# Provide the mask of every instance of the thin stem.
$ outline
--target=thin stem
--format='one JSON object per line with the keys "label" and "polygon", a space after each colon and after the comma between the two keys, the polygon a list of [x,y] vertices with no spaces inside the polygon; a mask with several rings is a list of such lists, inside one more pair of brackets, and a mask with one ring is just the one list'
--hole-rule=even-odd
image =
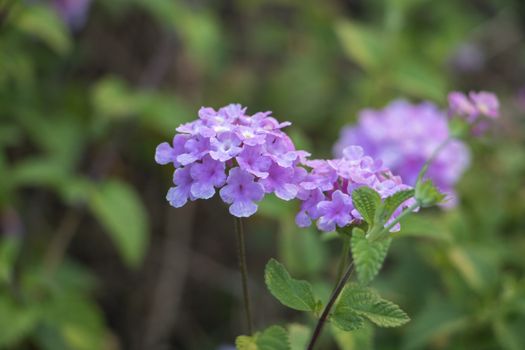
{"label": "thin stem", "polygon": [[235,217],[234,219],[235,223],[235,228],[237,236],[238,260],[242,281],[243,296],[246,319],[248,331],[250,335],[253,333],[253,326],[251,314],[251,310],[249,294],[248,289],[248,273],[247,269],[246,256],[244,236],[244,232],[242,220],[243,219]]}
{"label": "thin stem", "polygon": [[346,234],[342,234],[343,245],[342,248],[340,260],[338,270],[336,282],[337,283],[340,281],[343,274],[345,268],[348,262],[349,253],[350,249],[350,236]]}
{"label": "thin stem", "polygon": [[63,219],[49,246],[48,250],[45,255],[43,265],[48,273],[53,273],[63,259],[68,246],[76,232],[82,217],[82,213],[72,208]]}
{"label": "thin stem", "polygon": [[449,137],[442,142],[433,152],[431,155],[424,164],[418,176],[418,181],[421,181],[424,176],[426,173],[430,165],[445,146],[453,139],[450,135]]}
{"label": "thin stem", "polygon": [[308,346],[306,350],[313,350],[314,346],[318,339],[321,333],[322,329],[335,302],[341,293],[344,287],[350,278],[354,270],[354,265],[352,261],[348,266],[343,276],[332,293],[332,294],[319,319],[313,333]]}
{"label": "thin stem", "polygon": [[399,223],[401,219],[415,210],[419,205],[419,203],[415,202],[415,203],[405,209],[389,224],[384,228],[382,232],[390,232],[390,231],[395,225]]}

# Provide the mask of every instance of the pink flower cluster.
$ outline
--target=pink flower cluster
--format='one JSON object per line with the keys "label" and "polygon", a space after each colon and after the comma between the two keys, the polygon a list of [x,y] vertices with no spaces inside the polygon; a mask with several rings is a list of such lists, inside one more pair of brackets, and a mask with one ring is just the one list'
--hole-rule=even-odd
{"label": "pink flower cluster", "polygon": [[300,189],[297,183],[298,179],[304,177],[306,171],[298,165],[310,154],[296,149],[292,141],[281,129],[289,125],[289,122],[281,123],[271,116],[271,112],[259,112],[251,116],[246,114],[246,109],[237,104],[231,104],[217,110],[203,107],[198,111],[199,119],[180,126],[171,144],[164,142],[156,148],[155,161],[160,164],[172,163],[175,168],[173,178],[174,186],[168,191],[167,199],[172,206],[180,207],[186,204],[188,200],[207,199],[214,196],[216,189],[220,189],[220,197],[225,203],[230,204],[229,210],[232,215],[239,217],[249,217],[257,211],[257,202],[263,199],[265,194],[272,193],[284,200],[290,200],[296,197]]}
{"label": "pink flower cluster", "polygon": [[493,93],[483,91],[477,92],[471,91],[468,95],[455,91],[448,94],[449,107],[449,113],[452,115],[458,115],[465,118],[469,123],[473,123],[475,121],[481,116],[485,116],[492,119],[495,119],[499,117],[499,101],[496,95]]}

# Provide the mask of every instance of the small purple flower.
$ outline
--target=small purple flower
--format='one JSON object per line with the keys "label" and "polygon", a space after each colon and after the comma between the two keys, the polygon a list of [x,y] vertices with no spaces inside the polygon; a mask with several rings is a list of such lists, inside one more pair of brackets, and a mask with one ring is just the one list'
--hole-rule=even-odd
{"label": "small purple flower", "polygon": [[268,171],[270,175],[265,178],[260,180],[259,182],[263,187],[266,193],[270,193],[274,192],[276,196],[284,200],[290,200],[296,197],[299,187],[295,184],[294,169],[290,167],[285,168],[275,163],[270,166]]}
{"label": "small purple flower", "polygon": [[318,219],[320,215],[317,206],[319,202],[324,201],[325,197],[323,193],[320,189],[316,189],[309,191],[303,191],[298,194],[298,198],[302,200],[300,212],[296,215],[295,222],[300,227],[307,227],[311,225],[311,221]]}
{"label": "small purple flower", "polygon": [[219,187],[223,185],[226,179],[225,168],[225,164],[219,161],[214,160],[207,155],[202,161],[202,163],[196,163],[192,165],[190,174],[194,181],[191,187],[191,193],[195,198],[208,199],[212,197],[215,193],[215,187]]}
{"label": "small purple flower", "polygon": [[210,142],[211,148],[210,155],[213,159],[218,160],[224,162],[234,157],[239,154],[242,150],[241,146],[240,148],[241,141],[237,135],[232,132],[224,132],[219,134],[216,138],[212,138]]}
{"label": "small purple flower", "polygon": [[268,170],[272,164],[272,160],[268,157],[262,155],[262,151],[260,147],[255,146],[245,146],[243,150],[236,158],[237,162],[242,169],[262,179],[263,179],[269,176]]}
{"label": "small purple flower", "polygon": [[337,189],[332,195],[332,199],[319,202],[317,206],[320,216],[317,222],[318,228],[323,231],[331,231],[335,230],[336,226],[343,227],[351,223],[352,219],[351,212],[353,208],[351,197]]}
{"label": "small purple flower", "polygon": [[460,92],[452,92],[448,94],[449,109],[450,113],[460,115],[466,117],[469,122],[472,122],[478,115],[478,111],[476,107],[468,97],[464,94]]}
{"label": "small purple flower", "polygon": [[[350,177],[358,184],[367,184],[366,179],[373,180],[370,176],[375,173],[383,166],[400,175],[404,182],[411,186],[415,185],[420,169],[427,160],[442,143],[450,137],[447,114],[431,103],[413,104],[402,100],[398,100],[391,103],[381,110],[366,109],[359,114],[358,125],[346,127],[342,130],[340,138],[334,147],[334,155],[348,159],[360,155],[354,150],[352,154],[344,154],[344,149],[350,145],[360,145],[369,156],[359,167],[342,168],[342,171],[354,172],[354,175],[348,173],[345,177]],[[458,140],[451,140],[440,152],[428,170],[427,175],[438,187],[441,191],[454,194],[453,188],[469,165],[470,155],[468,148],[464,143]],[[467,113],[472,113],[474,106],[465,95],[458,93],[449,95],[457,110],[462,108]]]}
{"label": "small purple flower", "polygon": [[490,118],[495,118],[499,117],[499,103],[498,99],[495,94],[488,92],[482,91],[480,92],[470,92],[469,96],[475,107],[480,114],[486,116]]}
{"label": "small purple flower", "polygon": [[[216,110],[208,107],[202,107],[198,113],[198,119],[179,126],[172,145],[165,142],[159,145],[156,150],[155,159],[160,164],[172,163],[176,168],[184,169],[180,176],[189,174],[192,176],[177,181],[183,184],[170,190],[170,197],[177,206],[198,198],[207,199],[214,195],[216,188],[220,188],[221,198],[230,205],[230,212],[237,216],[249,216],[256,212],[257,206],[254,202],[262,199],[265,193],[275,193],[277,197],[287,200],[294,198],[298,193],[301,183],[308,177],[307,172],[301,165],[309,154],[304,151],[296,150],[292,141],[281,129],[291,124],[287,122],[281,123],[271,116],[271,112],[260,112],[251,116],[246,114],[246,108],[235,103]],[[230,175],[225,186],[225,178],[228,171]]]}
{"label": "small purple flower", "polygon": [[63,20],[65,22],[73,29],[78,29],[83,26],[86,20],[89,9],[92,0],[53,0],[52,3],[58,13]]}
{"label": "small purple flower", "polygon": [[227,185],[220,190],[220,195],[224,202],[231,204],[229,210],[231,214],[237,217],[248,217],[254,214],[257,209],[257,204],[255,202],[262,200],[264,196],[264,191],[262,186],[258,183],[254,181],[254,176],[247,172],[237,167],[232,169],[231,168],[227,181]]}
{"label": "small purple flower", "polygon": [[166,141],[157,146],[155,156],[155,161],[159,164],[164,165],[169,163],[173,163],[176,168],[181,164],[177,161],[177,157],[185,152],[184,146],[187,140],[187,136],[178,134],[173,138],[172,147]]}
{"label": "small purple flower", "polygon": [[477,92],[471,91],[468,96],[460,92],[451,92],[448,97],[449,103],[449,113],[452,115],[458,115],[465,118],[470,123],[474,123],[480,115],[495,119],[499,117],[499,101],[496,95],[492,93],[483,91]]}
{"label": "small purple flower", "polygon": [[188,167],[176,169],[173,176],[173,181],[176,186],[169,189],[166,198],[171,205],[176,208],[182,207],[187,203],[188,199],[194,199],[191,193],[191,188],[194,181],[190,173],[191,169],[191,166]]}

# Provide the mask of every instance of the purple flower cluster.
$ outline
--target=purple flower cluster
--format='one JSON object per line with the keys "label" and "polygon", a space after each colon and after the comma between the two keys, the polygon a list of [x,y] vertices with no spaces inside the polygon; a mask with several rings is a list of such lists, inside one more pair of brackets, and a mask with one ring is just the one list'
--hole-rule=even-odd
{"label": "purple flower cluster", "polygon": [[[302,202],[300,211],[296,217],[296,222],[299,227],[308,227],[313,220],[317,220],[317,227],[323,231],[333,231],[337,228],[360,222],[363,218],[353,205],[351,195],[353,190],[363,186],[367,186],[377,191],[383,199],[399,191],[411,188],[403,184],[399,176],[395,176],[387,169],[383,167],[380,161],[376,161],[369,156],[365,156],[362,148],[358,146],[350,146],[343,149],[341,158],[329,160],[305,160],[303,164],[312,170],[299,182],[300,188],[298,197]],[[413,199],[408,201],[394,213],[393,219],[404,207],[413,203]],[[392,230],[399,230],[398,224]]]}
{"label": "purple flower cluster", "polygon": [[499,102],[497,96],[492,93],[483,91],[479,92],[474,92],[472,91],[467,95],[463,93],[454,91],[448,94],[449,110],[450,115],[458,115],[466,119],[470,123],[474,122],[481,116],[485,116],[492,119],[495,119],[499,117]]}
{"label": "purple flower cluster", "polygon": [[156,148],[155,161],[160,164],[172,163],[175,168],[173,178],[174,186],[168,191],[167,199],[172,206],[180,207],[186,204],[188,200],[205,199],[213,197],[217,188],[223,201],[230,205],[229,212],[236,217],[248,217],[256,213],[258,201],[262,200],[265,194],[272,193],[284,200],[290,200],[296,197],[300,189],[297,181],[305,176],[306,170],[298,165],[310,154],[296,150],[292,141],[281,129],[289,125],[289,122],[280,123],[271,116],[271,112],[260,112],[251,116],[246,114],[246,109],[237,104],[232,104],[216,110],[204,107],[199,110],[199,119],[179,126],[171,144],[164,142]]}
{"label": "purple flower cluster", "polygon": [[[334,147],[335,156],[342,156],[346,146],[354,144],[362,146],[365,152],[374,158],[382,160],[385,165],[394,172],[402,177],[408,185],[415,186],[419,172],[424,164],[441,144],[449,137],[449,132],[446,113],[442,112],[433,104],[427,102],[419,104],[412,104],[403,100],[398,100],[391,103],[381,110],[366,109],[360,112],[358,126],[348,126],[342,130],[340,138]],[[453,188],[469,164],[470,156],[468,148],[460,141],[452,140],[441,150],[428,169],[427,177],[431,179],[441,191],[447,194],[452,199],[447,204],[454,205],[454,195]]]}
{"label": "purple flower cluster", "polygon": [[78,29],[83,26],[86,20],[91,2],[91,0],[52,0],[52,3],[58,13],[63,20],[67,24],[73,29]]}

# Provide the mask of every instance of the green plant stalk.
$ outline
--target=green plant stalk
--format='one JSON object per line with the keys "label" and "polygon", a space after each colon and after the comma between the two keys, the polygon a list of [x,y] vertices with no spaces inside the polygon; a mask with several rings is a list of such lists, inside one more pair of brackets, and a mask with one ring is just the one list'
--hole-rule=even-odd
{"label": "green plant stalk", "polygon": [[418,175],[417,183],[418,182],[420,182],[423,178],[426,173],[427,172],[430,165],[441,151],[441,150],[454,138],[450,136],[442,142],[433,152],[431,155],[424,164]]}
{"label": "green plant stalk", "polygon": [[343,233],[341,236],[343,243],[340,260],[338,270],[336,281],[337,284],[340,281],[343,274],[344,270],[348,263],[348,259],[350,250],[350,237],[348,234]]}
{"label": "green plant stalk", "polygon": [[330,312],[332,308],[342,291],[344,287],[352,275],[354,269],[354,265],[352,261],[348,266],[344,274],[340,280],[335,288],[318,321],[308,345],[307,350],[313,350],[315,345],[328,318]]}
{"label": "green plant stalk", "polygon": [[251,336],[253,333],[253,325],[251,313],[251,307],[248,286],[248,275],[246,259],[246,254],[243,223],[241,218],[235,217],[234,222],[235,229],[237,236],[237,246],[239,270],[240,270],[242,283],[243,296],[246,321],[248,332]]}

